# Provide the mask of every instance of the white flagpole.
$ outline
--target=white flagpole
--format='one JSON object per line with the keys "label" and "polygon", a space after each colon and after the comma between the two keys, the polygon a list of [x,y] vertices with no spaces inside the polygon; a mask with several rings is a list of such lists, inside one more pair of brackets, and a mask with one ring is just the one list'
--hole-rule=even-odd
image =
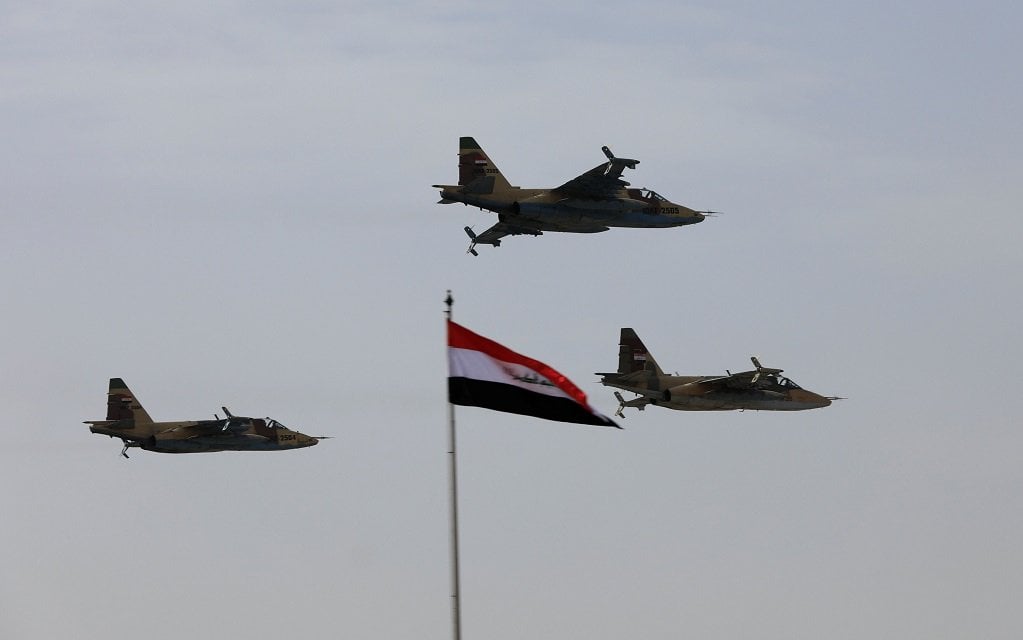
{"label": "white flagpole", "polygon": [[[449,452],[450,522],[452,609],[453,640],[461,640],[460,589],[459,540],[458,531],[458,507],[456,441],[455,406],[450,401],[450,390],[449,392]],[[453,298],[449,289],[445,301],[447,309],[445,313],[447,320],[451,321],[452,317]]]}

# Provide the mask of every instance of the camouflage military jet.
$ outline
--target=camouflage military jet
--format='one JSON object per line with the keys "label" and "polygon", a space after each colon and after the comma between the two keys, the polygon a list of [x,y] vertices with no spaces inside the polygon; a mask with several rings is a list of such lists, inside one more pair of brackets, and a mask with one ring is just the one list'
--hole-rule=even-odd
{"label": "camouflage military jet", "polygon": [[670,409],[696,411],[707,410],[767,410],[790,411],[828,407],[836,397],[825,397],[803,389],[791,380],[780,375],[783,370],[763,367],[756,357],[751,358],[755,370],[726,375],[694,376],[666,375],[632,328],[621,328],[618,371],[613,373],[598,373],[602,384],[638,394],[639,397],[626,401],[618,391],[614,392],[620,406],[615,414],[623,418],[623,408],[633,407],[643,410],[646,405],[662,406]]}
{"label": "camouflage military jet", "polygon": [[237,451],[270,451],[294,449],[316,445],[321,438],[310,436],[288,429],[275,420],[234,416],[223,406],[224,419],[214,414],[214,420],[168,422],[154,422],[124,382],[117,377],[109,380],[109,387],[106,420],[86,421],[92,432],[122,439],[124,446],[121,453],[127,459],[127,449],[136,447],[146,450],[165,453],[188,453],[232,450]]}
{"label": "camouflage military jet", "polygon": [[459,180],[457,185],[432,185],[441,190],[439,204],[462,203],[498,213],[498,223],[478,235],[469,227],[464,228],[471,241],[468,252],[477,255],[476,244],[500,246],[501,238],[510,235],[542,235],[543,231],[558,232],[593,233],[607,231],[611,227],[662,228],[700,223],[710,211],[696,211],[670,201],[651,190],[628,188],[630,184],[620,178],[625,168],[634,169],[640,161],[615,157],[607,146],[602,149],[608,161],[553,189],[513,187],[472,137],[461,137],[460,141],[459,162]]}

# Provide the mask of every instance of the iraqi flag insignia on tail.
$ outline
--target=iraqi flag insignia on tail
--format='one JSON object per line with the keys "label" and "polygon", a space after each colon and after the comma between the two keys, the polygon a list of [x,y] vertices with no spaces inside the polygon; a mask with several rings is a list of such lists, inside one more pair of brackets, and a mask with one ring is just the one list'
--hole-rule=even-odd
{"label": "iraqi flag insignia on tail", "polygon": [[452,404],[477,407],[559,421],[621,428],[617,424],[589,406],[585,393],[564,376],[546,364],[514,352],[449,320],[448,324],[449,400]]}

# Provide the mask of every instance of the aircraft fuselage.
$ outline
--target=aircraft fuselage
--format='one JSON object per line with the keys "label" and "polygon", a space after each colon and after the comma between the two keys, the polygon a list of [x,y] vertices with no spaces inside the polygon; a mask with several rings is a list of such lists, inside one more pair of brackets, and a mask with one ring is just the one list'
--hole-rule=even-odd
{"label": "aircraft fuselage", "polygon": [[704,214],[666,200],[653,202],[627,197],[606,200],[563,197],[551,190],[539,189],[519,189],[510,197],[506,192],[495,198],[492,194],[465,193],[460,187],[445,187],[440,194],[444,200],[462,203],[498,213],[502,222],[531,227],[547,231],[596,232],[612,227],[635,228],[665,228],[683,226],[700,222],[705,218]]}
{"label": "aircraft fuselage", "polygon": [[92,432],[122,439],[129,448],[135,447],[160,453],[184,453],[230,451],[274,451],[301,448],[317,445],[319,439],[279,426],[270,429],[262,419],[232,418],[238,425],[225,430],[221,420],[152,423],[135,427],[127,423],[94,424],[89,428]]}
{"label": "aircraft fuselage", "polygon": [[635,406],[646,404],[678,410],[699,411],[755,410],[794,411],[827,407],[833,402],[828,398],[804,389],[721,389],[700,383],[705,380],[713,380],[716,376],[664,376],[650,384],[640,381],[617,381],[609,376],[600,381],[606,385],[641,395],[640,399],[634,400]]}

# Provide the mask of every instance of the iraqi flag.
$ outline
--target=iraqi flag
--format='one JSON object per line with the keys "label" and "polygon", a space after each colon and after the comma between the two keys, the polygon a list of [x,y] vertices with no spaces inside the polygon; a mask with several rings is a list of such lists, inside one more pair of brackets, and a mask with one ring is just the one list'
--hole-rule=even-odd
{"label": "iraqi flag", "polygon": [[547,365],[512,351],[449,320],[448,324],[449,400],[452,404],[479,407],[551,420],[604,426],[621,427],[589,406],[585,393],[563,375]]}

